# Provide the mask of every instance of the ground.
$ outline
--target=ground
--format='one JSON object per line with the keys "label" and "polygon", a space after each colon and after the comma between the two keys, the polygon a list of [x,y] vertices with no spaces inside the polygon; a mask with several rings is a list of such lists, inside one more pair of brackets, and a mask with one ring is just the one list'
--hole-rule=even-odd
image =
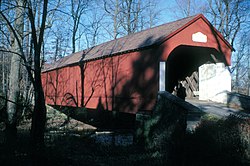
{"label": "ground", "polygon": [[[187,99],[187,101],[200,109],[204,112],[207,113],[212,114],[220,118],[226,117],[230,115],[230,114],[234,114],[240,112],[240,110],[235,108],[229,107],[225,104],[221,103],[217,103],[209,101],[205,101],[192,99]],[[242,110],[241,113],[243,113]]]}
{"label": "ground", "polygon": [[[97,132],[96,128],[73,119],[68,120],[67,116],[59,112],[54,110],[50,107],[48,107],[47,122],[47,127],[45,135],[45,141],[46,147],[40,155],[39,158],[33,156],[33,152],[30,146],[29,139],[30,124],[31,124],[30,120],[22,121],[18,126],[17,141],[13,147],[4,143],[4,132],[0,131],[0,166],[9,165],[61,165],[59,166],[68,165],[126,165],[130,164],[143,165],[147,164],[154,165],[158,165],[161,161],[158,159],[159,155],[152,156],[144,152],[144,150],[140,147],[127,142],[121,142],[121,138],[118,143],[113,142],[107,143],[107,139],[103,141],[98,138],[96,133],[108,133],[99,131]],[[120,135],[112,133],[112,138],[119,138],[125,134],[118,134]]]}
{"label": "ground", "polygon": [[[39,155],[35,155],[34,151],[30,146],[29,136],[30,124],[29,120],[22,121],[18,126],[17,141],[14,145],[5,143],[3,131],[0,131],[0,166],[11,165],[23,165],[27,166],[32,165],[58,165],[62,166],[71,165],[99,165],[103,166],[108,165],[141,165],[145,166],[150,165],[166,165],[166,161],[164,157],[164,148],[162,151],[146,150],[141,144],[137,144],[136,140],[132,139],[132,145],[130,140],[131,133],[120,133],[116,131],[106,132],[98,131],[95,127],[88,125],[73,119],[69,120],[67,116],[49,107],[47,117],[47,129],[45,135],[45,148],[40,151]],[[245,154],[246,148],[241,148],[241,142],[237,142],[240,135],[232,135],[236,133],[230,132],[227,134],[229,130],[227,125],[212,116],[207,116],[207,120],[198,126],[198,132],[188,133],[185,140],[177,151],[178,153],[174,156],[174,160],[179,160],[182,165],[225,165],[246,166],[250,164],[250,160],[240,154]],[[98,134],[108,134],[102,139],[96,139]],[[246,139],[249,148],[249,132],[246,132]],[[125,134],[125,143],[121,141]],[[224,140],[224,142],[219,141]]]}

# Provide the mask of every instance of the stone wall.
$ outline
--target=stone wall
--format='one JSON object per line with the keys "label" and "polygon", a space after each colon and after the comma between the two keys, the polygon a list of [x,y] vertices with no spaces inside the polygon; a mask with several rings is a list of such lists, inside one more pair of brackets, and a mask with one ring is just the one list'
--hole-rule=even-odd
{"label": "stone wall", "polygon": [[171,158],[176,154],[178,154],[178,152],[181,148],[181,143],[184,139],[186,131],[187,123],[187,115],[188,111],[193,110],[198,108],[173,95],[169,93],[164,91],[158,93],[158,99],[154,110],[152,116],[145,121],[145,123],[138,127],[137,134],[137,138],[139,142],[144,144],[146,148],[155,151],[156,154],[164,154],[163,158],[167,160]]}
{"label": "stone wall", "polygon": [[226,95],[228,95],[227,99],[227,103],[229,107],[233,107],[239,109],[245,110],[246,111],[250,111],[250,96],[247,96],[242,94],[231,92],[233,93],[229,93]]}

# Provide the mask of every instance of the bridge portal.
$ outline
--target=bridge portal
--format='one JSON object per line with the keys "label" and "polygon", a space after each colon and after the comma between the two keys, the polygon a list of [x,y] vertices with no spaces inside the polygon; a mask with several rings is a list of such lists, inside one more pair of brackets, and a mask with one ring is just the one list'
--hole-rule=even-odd
{"label": "bridge portal", "polygon": [[165,75],[166,85],[166,90],[171,92],[180,80],[186,89],[187,97],[190,98],[199,97],[200,100],[210,100],[225,103],[227,98],[226,93],[231,91],[231,77],[226,65],[225,56],[219,53],[216,49],[212,48],[205,47],[191,46],[182,45],[175,48],[171,53],[167,60],[166,65],[166,71]]}

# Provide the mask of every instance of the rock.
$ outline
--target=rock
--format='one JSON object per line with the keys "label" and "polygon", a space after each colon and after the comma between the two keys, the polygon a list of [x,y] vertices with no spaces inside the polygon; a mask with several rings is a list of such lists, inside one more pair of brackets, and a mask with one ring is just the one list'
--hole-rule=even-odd
{"label": "rock", "polygon": [[47,106],[47,120],[53,119],[51,120],[55,119],[54,120],[56,119],[54,118],[59,119],[67,120],[67,115],[66,115],[63,113],[62,113],[50,106]]}
{"label": "rock", "polygon": [[247,111],[249,112],[250,108],[250,96],[245,95],[233,92],[226,94],[228,95],[227,104],[230,107],[235,108]]}
{"label": "rock", "polygon": [[47,126],[46,126],[48,130],[52,129],[53,130],[68,130],[78,132],[90,130],[96,130],[96,128],[90,125],[86,124],[82,122],[68,117],[68,116],[61,112],[49,106],[47,106]]}

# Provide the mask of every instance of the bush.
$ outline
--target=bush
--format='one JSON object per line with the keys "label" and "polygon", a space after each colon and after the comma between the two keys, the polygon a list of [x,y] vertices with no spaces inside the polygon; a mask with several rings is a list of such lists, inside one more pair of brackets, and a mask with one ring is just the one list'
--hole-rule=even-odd
{"label": "bush", "polygon": [[196,129],[194,133],[188,134],[186,138],[185,149],[186,159],[187,165],[248,165],[250,160],[249,153],[250,139],[250,119],[240,116],[232,115],[227,118],[218,120],[207,118],[202,118],[200,125]]}
{"label": "bush", "polygon": [[145,122],[137,131],[137,138],[142,145],[144,146],[147,151],[151,153],[151,157],[156,160],[159,165],[178,165],[182,163],[182,155],[179,156],[182,150],[182,143],[185,137],[186,127],[187,112],[186,108],[180,106],[180,102],[184,101],[176,97],[172,98],[166,93],[159,95],[152,117],[145,121]]}

